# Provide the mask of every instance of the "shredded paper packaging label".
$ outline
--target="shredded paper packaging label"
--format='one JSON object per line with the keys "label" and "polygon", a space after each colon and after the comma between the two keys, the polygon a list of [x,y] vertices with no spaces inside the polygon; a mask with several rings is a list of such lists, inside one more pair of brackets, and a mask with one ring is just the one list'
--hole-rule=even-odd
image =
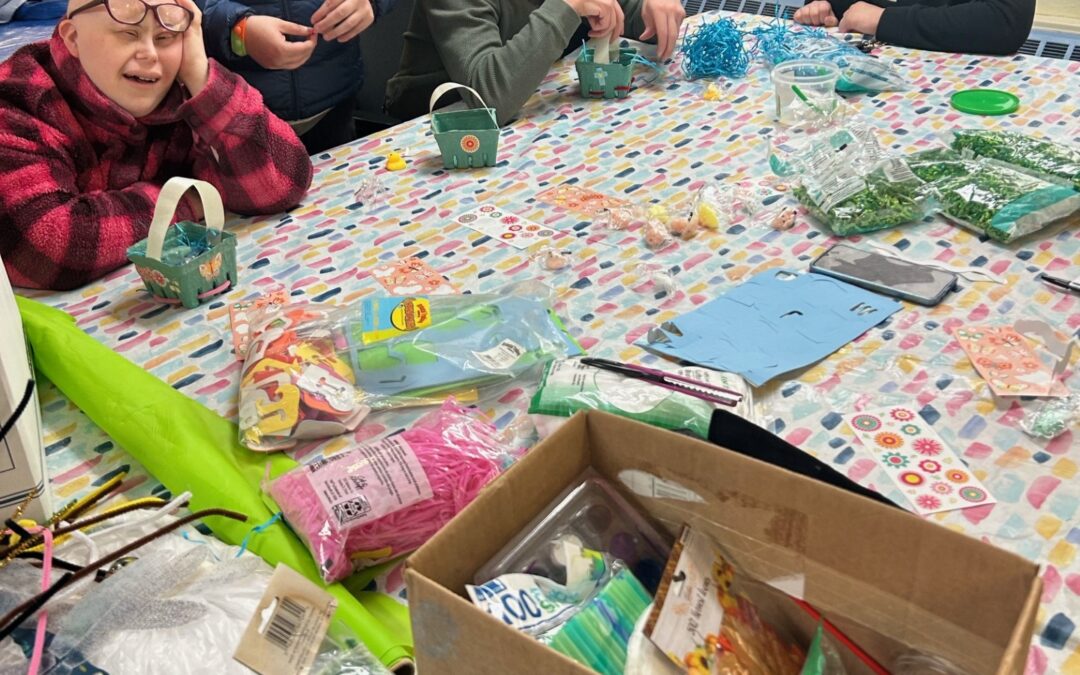
{"label": "shredded paper packaging label", "polygon": [[308,479],[326,511],[333,514],[339,526],[346,528],[360,526],[424,500],[432,498],[433,494],[428,478],[410,445],[400,438],[390,437],[374,443],[362,445],[352,450],[308,465]]}

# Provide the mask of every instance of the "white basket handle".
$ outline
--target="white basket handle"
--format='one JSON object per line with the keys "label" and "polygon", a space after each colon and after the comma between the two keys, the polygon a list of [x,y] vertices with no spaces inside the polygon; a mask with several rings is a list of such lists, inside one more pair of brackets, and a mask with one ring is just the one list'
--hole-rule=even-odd
{"label": "white basket handle", "polygon": [[[480,95],[472,88],[466,85],[450,82],[446,82],[435,88],[431,95],[429,102],[429,114],[434,111],[434,107],[440,98],[447,93],[456,89],[464,89],[471,93],[480,103],[482,107],[490,111],[491,109]],[[496,118],[492,112],[491,116],[494,122]]]}
{"label": "white basket handle", "polygon": [[166,182],[159,193],[147,239],[146,256],[153,260],[160,261],[165,238],[170,224],[181,199],[191,187],[198,192],[203,208],[207,229],[220,231],[224,224],[224,210],[220,194],[212,184],[196,179],[173,177]]}

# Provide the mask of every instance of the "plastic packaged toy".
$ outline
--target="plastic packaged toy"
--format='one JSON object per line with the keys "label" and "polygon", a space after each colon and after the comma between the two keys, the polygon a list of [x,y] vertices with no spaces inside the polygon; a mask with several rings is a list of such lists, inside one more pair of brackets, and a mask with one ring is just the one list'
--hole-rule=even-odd
{"label": "plastic packaged toy", "polygon": [[949,149],[934,149],[915,154],[908,159],[908,165],[915,174],[928,183],[939,205],[939,211],[949,220],[1003,243],[1007,243],[1061,221],[1080,211],[1080,193],[1070,187],[1053,183],[1021,172],[1001,163],[983,158],[965,158]]}
{"label": "plastic packaged toy", "polygon": [[518,572],[545,577],[561,584],[567,584],[568,571],[561,544],[566,540],[586,549],[607,554],[623,562],[643,585],[652,592],[657,588],[670,547],[670,540],[645,519],[607,482],[590,469],[583,474],[581,480],[558,497],[513,540],[475,573],[474,582],[481,584],[507,573]]}
{"label": "plastic packaged toy", "polygon": [[1080,148],[1016,132],[984,129],[958,130],[947,133],[945,140],[951,148],[964,154],[970,154],[1000,161],[1050,180],[1062,180],[1080,191]]}
{"label": "plastic packaged toy", "polygon": [[268,491],[292,529],[306,542],[327,583],[342,579],[357,569],[372,566],[417,549],[471,501],[487,483],[496,477],[512,449],[501,444],[498,431],[475,413],[448,401],[438,410],[429,412],[403,433],[356,447],[294,469],[269,482]]}
{"label": "plastic packaged toy", "polygon": [[264,317],[252,319],[252,337],[241,378],[239,422],[241,442],[251,449],[263,451],[290,448],[302,440],[326,438],[354,430],[371,410],[438,404],[451,394],[475,401],[479,389],[511,380],[552,359],[582,353],[549,310],[549,289],[538,283],[528,282],[506,288],[503,293],[424,297],[369,297],[350,307],[304,305],[269,308]]}
{"label": "plastic packaged toy", "polygon": [[[579,410],[601,410],[667,429],[688,431],[702,438],[707,438],[713,410],[720,406],[709,402],[638,380],[623,377],[611,372],[588,366],[575,359],[556,360],[547,365],[539,387],[530,404],[529,411],[543,437]],[[739,376],[699,367],[677,368],[672,373],[741,392],[744,397],[732,411],[746,419],[753,413],[752,391]]]}

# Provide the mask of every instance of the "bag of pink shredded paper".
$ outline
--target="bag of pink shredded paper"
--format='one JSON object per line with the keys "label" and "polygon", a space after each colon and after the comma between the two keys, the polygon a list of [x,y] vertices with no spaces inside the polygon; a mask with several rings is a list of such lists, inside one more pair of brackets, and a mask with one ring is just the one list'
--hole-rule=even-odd
{"label": "bag of pink shredded paper", "polygon": [[413,427],[395,436],[364,444],[296,468],[271,481],[268,491],[293,529],[306,543],[327,583],[339,581],[355,571],[416,550],[470,502],[488,482],[496,477],[513,452],[499,439],[499,432],[476,412],[460,407],[451,398],[440,409],[422,416]]}

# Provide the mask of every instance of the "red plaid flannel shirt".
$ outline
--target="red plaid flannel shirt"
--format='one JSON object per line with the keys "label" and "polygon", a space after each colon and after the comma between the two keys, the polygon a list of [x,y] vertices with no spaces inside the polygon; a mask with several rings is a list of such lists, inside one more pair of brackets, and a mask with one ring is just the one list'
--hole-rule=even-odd
{"label": "red plaid flannel shirt", "polygon": [[[99,92],[55,32],[51,40],[23,47],[0,66],[0,252],[12,285],[57,290],[79,287],[125,264],[127,247],[146,236],[159,190],[168,177],[183,176],[206,180],[218,189],[228,210],[247,215],[276,213],[296,206],[312,181],[312,162],[291,127],[266,110],[259,92],[211,59],[208,83],[198,95],[185,100],[186,93],[177,84],[155,112],[137,120]],[[192,214],[183,203],[176,219],[191,219]]]}

